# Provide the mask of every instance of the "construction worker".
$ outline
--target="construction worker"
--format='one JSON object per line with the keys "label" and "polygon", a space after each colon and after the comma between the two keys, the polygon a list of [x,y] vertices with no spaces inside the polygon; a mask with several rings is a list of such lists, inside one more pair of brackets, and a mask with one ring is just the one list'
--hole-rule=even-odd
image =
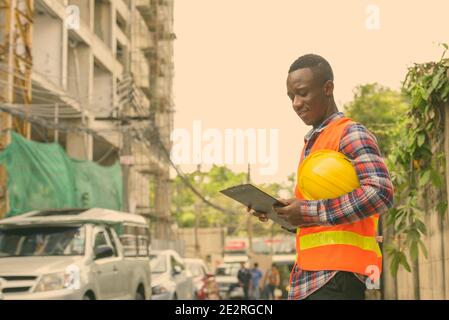
{"label": "construction worker", "polygon": [[[333,72],[330,65],[323,57],[313,54],[308,54],[298,58],[290,67],[287,78],[287,93],[292,102],[293,109],[305,124],[313,127],[306,135],[298,169],[298,183],[303,174],[308,174],[311,181],[295,187],[295,199],[278,199],[285,206],[272,208],[278,215],[297,227],[296,242],[297,259],[290,276],[289,299],[352,299],[356,300],[363,299],[368,284],[378,283],[382,267],[382,257],[377,242],[379,240],[377,227],[379,215],[387,211],[393,204],[393,187],[375,137],[362,125],[351,120],[339,112],[333,96],[334,86]],[[356,187],[336,196],[319,198],[320,190],[307,190],[308,186],[319,186],[320,179],[333,186],[329,191],[334,191],[349,178],[341,174],[337,177],[330,166],[328,178],[325,171],[320,177],[316,171],[299,172],[310,154],[321,153],[312,161],[318,161],[324,157],[331,157],[338,163],[346,160],[355,171]],[[267,221],[267,214],[248,209],[251,213],[259,217],[260,221]],[[310,162],[309,167],[316,165]]]}

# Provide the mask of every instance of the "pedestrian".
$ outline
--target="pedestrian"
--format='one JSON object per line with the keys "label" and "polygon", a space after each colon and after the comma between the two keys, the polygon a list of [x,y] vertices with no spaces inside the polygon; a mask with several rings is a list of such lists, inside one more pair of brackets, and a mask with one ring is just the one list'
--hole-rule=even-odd
{"label": "pedestrian", "polygon": [[256,300],[260,299],[260,280],[262,277],[263,276],[261,271],[258,267],[258,263],[256,262],[251,270],[252,277],[251,292],[251,298]]}
{"label": "pedestrian", "polygon": [[280,284],[280,274],[278,269],[274,263],[273,263],[270,269],[269,268],[265,274],[265,275],[263,283],[264,291],[264,295],[266,299],[271,300],[275,300],[275,290],[277,289]]}
{"label": "pedestrian", "polygon": [[[323,57],[313,54],[308,54],[300,57],[292,63],[289,69],[286,82],[287,90],[294,111],[305,124],[313,127],[305,136],[299,168],[310,154],[325,150],[344,155],[355,170],[359,185],[350,192],[331,198],[310,198],[304,192],[305,185],[295,185],[295,199],[278,199],[285,206],[272,208],[279,216],[298,228],[297,237],[297,259],[290,276],[289,299],[363,299],[367,281],[378,283],[381,270],[382,256],[377,240],[377,229],[379,216],[387,211],[393,205],[393,186],[375,137],[365,126],[350,119],[338,110],[334,97],[334,76],[331,66]],[[262,221],[267,221],[267,213],[257,212],[247,208]],[[341,183],[342,177],[326,177],[333,183]],[[292,157],[296,158],[298,154],[292,153]],[[375,279],[371,274],[377,274]]]}
{"label": "pedestrian", "polygon": [[249,300],[249,290],[250,290],[252,274],[251,273],[244,262],[241,263],[241,268],[239,269],[237,277],[238,277],[239,284],[242,288],[244,293],[244,300]]}

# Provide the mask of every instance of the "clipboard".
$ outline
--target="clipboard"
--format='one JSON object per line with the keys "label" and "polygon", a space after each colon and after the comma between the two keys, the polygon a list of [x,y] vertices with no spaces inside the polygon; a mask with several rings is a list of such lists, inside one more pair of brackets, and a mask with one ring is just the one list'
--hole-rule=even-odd
{"label": "clipboard", "polygon": [[263,191],[257,187],[251,184],[243,184],[238,186],[230,187],[219,192],[234,200],[242,204],[247,207],[250,207],[256,211],[265,212],[267,213],[267,217],[285,229],[290,232],[295,233],[297,228],[292,225],[285,220],[279,217],[273,209],[273,204],[282,205],[277,200],[277,199]]}

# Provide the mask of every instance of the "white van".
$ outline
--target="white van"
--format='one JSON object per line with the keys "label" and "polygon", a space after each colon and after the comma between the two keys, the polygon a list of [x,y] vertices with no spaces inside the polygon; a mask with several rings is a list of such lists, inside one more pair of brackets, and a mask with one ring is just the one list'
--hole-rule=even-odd
{"label": "white van", "polygon": [[149,228],[145,219],[138,215],[103,209],[70,209],[35,211],[18,216],[0,220],[0,280],[2,287],[0,294],[5,299],[83,299],[87,300],[100,299],[151,299],[151,272],[148,257]]}

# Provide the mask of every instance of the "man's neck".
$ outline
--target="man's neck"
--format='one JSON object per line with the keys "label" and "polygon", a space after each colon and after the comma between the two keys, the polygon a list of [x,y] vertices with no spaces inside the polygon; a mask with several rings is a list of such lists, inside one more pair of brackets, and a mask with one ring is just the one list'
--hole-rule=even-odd
{"label": "man's neck", "polygon": [[335,103],[333,103],[333,105],[328,108],[328,110],[324,116],[319,123],[318,123],[314,125],[313,126],[314,129],[318,128],[323,122],[331,116],[339,111]]}

